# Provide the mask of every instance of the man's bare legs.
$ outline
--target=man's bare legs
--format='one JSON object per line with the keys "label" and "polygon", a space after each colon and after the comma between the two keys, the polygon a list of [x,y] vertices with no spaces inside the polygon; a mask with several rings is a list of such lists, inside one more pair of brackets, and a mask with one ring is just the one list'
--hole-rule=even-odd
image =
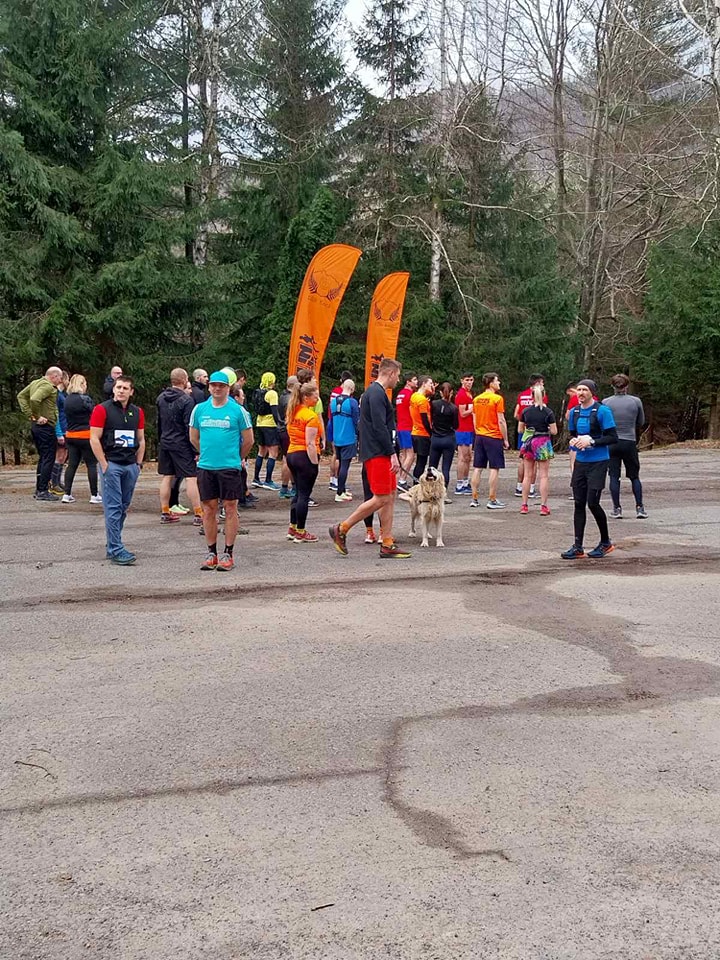
{"label": "man's bare legs", "polygon": [[457,487],[460,488],[466,485],[468,480],[472,455],[472,446],[468,445],[459,445],[457,449],[458,460],[457,461]]}

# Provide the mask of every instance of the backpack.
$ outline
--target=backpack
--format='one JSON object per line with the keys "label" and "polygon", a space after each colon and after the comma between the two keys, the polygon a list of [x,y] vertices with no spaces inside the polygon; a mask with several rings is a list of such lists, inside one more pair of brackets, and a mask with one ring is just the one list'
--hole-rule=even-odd
{"label": "backpack", "polygon": [[267,389],[256,388],[253,394],[253,405],[256,415],[261,416],[271,415],[272,411],[270,406],[265,399]]}
{"label": "backpack", "polygon": [[352,413],[346,413],[342,411],[342,406],[346,400],[351,398],[347,395],[340,394],[334,397],[334,407],[332,411],[332,416],[339,416],[352,417]]}
{"label": "backpack", "polygon": [[[590,411],[589,435],[594,439],[601,437],[603,433],[598,421],[598,410],[601,405],[601,401],[594,401]],[[571,410],[568,422],[568,427],[571,435],[577,436],[577,422],[579,418],[579,412],[580,408],[579,405]]]}

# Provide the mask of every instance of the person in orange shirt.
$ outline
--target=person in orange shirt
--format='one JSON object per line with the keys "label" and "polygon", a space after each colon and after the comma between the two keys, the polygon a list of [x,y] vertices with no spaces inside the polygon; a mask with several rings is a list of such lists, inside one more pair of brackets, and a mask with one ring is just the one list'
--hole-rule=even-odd
{"label": "person in orange shirt", "polygon": [[316,382],[312,381],[301,385],[297,383],[293,388],[287,405],[286,418],[288,440],[287,463],[294,482],[295,493],[291,501],[289,526],[287,536],[288,540],[303,543],[314,543],[318,541],[317,536],[308,532],[305,528],[311,494],[318,475],[322,433],[320,418],[314,409],[319,399],[319,392]]}
{"label": "person in orange shirt", "polygon": [[418,390],[410,397],[410,413],[412,425],[411,433],[416,459],[413,475],[416,481],[420,478],[425,469],[430,451],[431,435],[431,412],[430,397],[435,391],[435,384],[432,377],[427,376],[418,378]]}
{"label": "person in orange shirt", "polygon": [[471,507],[479,508],[478,494],[482,470],[489,465],[489,493],[486,505],[488,509],[503,509],[506,503],[497,500],[497,488],[500,470],[505,466],[504,453],[509,447],[507,427],[504,411],[504,401],[499,392],[500,382],[498,375],[492,372],[484,374],[482,380],[484,391],[473,399],[473,414],[475,431],[474,466],[471,485],[472,493]]}

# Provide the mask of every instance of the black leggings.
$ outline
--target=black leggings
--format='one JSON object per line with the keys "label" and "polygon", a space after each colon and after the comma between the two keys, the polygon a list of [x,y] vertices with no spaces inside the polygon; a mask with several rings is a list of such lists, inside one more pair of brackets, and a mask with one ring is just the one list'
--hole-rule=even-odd
{"label": "black leggings", "polygon": [[[370,500],[373,496],[366,473],[365,465],[363,464],[361,473],[363,489],[363,496],[364,502]],[[364,524],[368,530],[372,530],[374,521],[374,512],[368,516],[364,518]]]}
{"label": "black leggings", "polygon": [[81,460],[86,465],[91,496],[96,496],[98,492],[97,462],[88,439],[67,438],[66,443],[68,450],[68,461],[65,476],[65,495],[71,495],[75,475]]}
{"label": "black leggings", "polygon": [[[601,543],[610,543],[607,515],[600,504],[602,488],[588,487],[588,478],[581,473],[576,475],[578,464],[576,463],[573,474],[574,518],[574,526],[575,544],[581,548],[583,544],[586,522],[586,506],[590,511],[598,526]],[[581,468],[586,465],[582,464]]]}
{"label": "black leggings", "polygon": [[450,470],[454,455],[456,446],[455,436],[437,436],[433,435],[431,441],[429,459],[429,465],[434,468],[437,468],[442,457],[442,471],[445,482],[446,489],[449,489],[450,483]]}
{"label": "black leggings", "polygon": [[346,490],[347,479],[351,463],[351,459],[340,459],[337,478],[338,482],[337,490],[338,494],[343,494]]}
{"label": "black leggings", "polygon": [[287,464],[293,478],[295,489],[295,494],[291,502],[290,517],[290,523],[301,530],[305,529],[308,511],[308,505],[314,485],[318,475],[319,466],[312,463],[306,451],[298,451],[287,454]]}

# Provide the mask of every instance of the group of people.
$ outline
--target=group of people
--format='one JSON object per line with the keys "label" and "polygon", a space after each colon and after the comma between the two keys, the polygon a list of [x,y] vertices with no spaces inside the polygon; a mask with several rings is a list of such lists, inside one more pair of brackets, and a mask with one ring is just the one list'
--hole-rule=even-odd
{"label": "group of people", "polygon": [[[455,496],[470,496],[470,508],[479,508],[483,470],[488,469],[487,510],[503,510],[507,504],[498,498],[499,479],[510,441],[500,377],[493,371],[482,376],[482,390],[474,394],[474,374],[463,373],[458,390],[448,381],[437,384],[431,376],[408,376],[392,403],[389,398],[400,380],[401,364],[386,357],[380,364],[377,378],[357,402],[351,371],[344,371],[330,395],[326,421],[314,372],[300,369],[278,394],[274,373],[265,373],[247,405],[244,371],[226,367],[210,375],[204,370],[172,369],[169,385],[157,399],[158,463],[161,524],[174,524],[189,510],[179,504],[179,487],[184,483],[196,526],[205,537],[207,550],[201,569],[228,571],[234,568],[234,546],[239,528],[238,508],[251,509],[258,499],[250,488],[268,489],[291,501],[287,540],[311,544],[319,540],[306,526],[323,450],[332,450],[331,485],[337,504],[353,501],[347,474],[354,458],[359,457],[364,499],[345,520],[330,527],[329,536],[338,552],[346,557],[348,532],[363,520],[366,543],[379,543],[380,558],[404,559],[411,555],[397,546],[392,531],[396,496],[405,497],[429,466],[442,472],[448,494],[452,493],[451,468],[457,450]],[[18,404],[31,421],[32,438],[39,453],[35,498],[71,503],[74,478],[80,462],[86,463],[92,503],[104,504],[107,558],[123,566],[137,559],[123,544],[123,526],[145,455],[144,411],[133,404],[134,382],[115,365],[103,386],[107,399],[94,405],[82,375],[69,376],[54,366],[18,394]],[[588,510],[598,527],[600,542],[586,556],[603,557],[613,549],[601,496],[609,471],[613,518],[621,518],[620,477],[623,466],[632,486],[637,518],[646,518],[639,475],[638,436],[645,419],[641,401],[628,393],[629,377],[620,373],[612,379],[614,394],[600,402],[592,379],[568,384],[565,419],[570,436],[571,497],[574,501],[574,543],[561,557],[572,560],[585,556],[584,537]],[[519,454],[516,492],[522,514],[529,514],[529,500],[540,498],[540,516],[549,516],[550,469],[559,422],[548,404],[542,375],[534,374],[514,406]],[[252,482],[248,483],[248,455],[257,442]],[[218,550],[218,520],[224,521],[224,546]],[[282,451],[281,484],[272,478]],[[64,488],[61,479],[64,450],[67,461]]]}

